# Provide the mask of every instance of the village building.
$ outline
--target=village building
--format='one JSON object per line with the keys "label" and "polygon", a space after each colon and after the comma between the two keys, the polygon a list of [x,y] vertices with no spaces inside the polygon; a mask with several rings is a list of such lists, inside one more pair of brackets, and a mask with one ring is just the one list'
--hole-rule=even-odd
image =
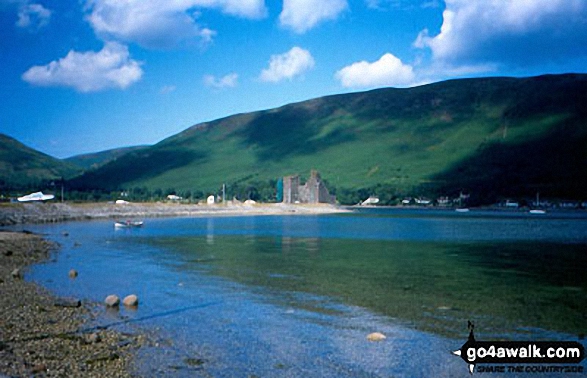
{"label": "village building", "polygon": [[336,201],[336,197],[331,195],[322,180],[318,171],[312,169],[311,175],[307,182],[303,185],[300,185],[300,179],[299,175],[287,176],[283,178],[283,203],[307,203],[311,204],[320,203],[329,203],[334,204]]}

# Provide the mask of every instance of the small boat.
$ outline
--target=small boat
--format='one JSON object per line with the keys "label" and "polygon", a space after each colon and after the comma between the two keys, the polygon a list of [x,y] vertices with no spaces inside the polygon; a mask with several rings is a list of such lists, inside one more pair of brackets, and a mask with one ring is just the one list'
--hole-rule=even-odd
{"label": "small boat", "polygon": [[534,209],[529,211],[530,214],[546,214],[546,211],[541,209]]}
{"label": "small boat", "polygon": [[54,195],[50,194],[44,194],[41,192],[36,192],[20,197],[16,198],[19,202],[40,201],[44,201],[54,199]]}
{"label": "small boat", "polygon": [[116,229],[117,228],[123,228],[138,227],[142,227],[144,222],[142,221],[134,221],[128,220],[126,221],[116,221],[114,225]]}
{"label": "small boat", "polygon": [[461,213],[469,212],[469,209],[467,208],[458,208],[454,211]]}

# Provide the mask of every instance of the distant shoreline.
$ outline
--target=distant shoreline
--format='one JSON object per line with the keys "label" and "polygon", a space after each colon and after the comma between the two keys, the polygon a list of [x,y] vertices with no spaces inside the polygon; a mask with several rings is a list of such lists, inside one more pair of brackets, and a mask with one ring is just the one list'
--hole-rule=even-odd
{"label": "distant shoreline", "polygon": [[236,216],[259,215],[292,215],[303,214],[307,215],[322,214],[349,213],[350,209],[327,204],[258,204],[250,205],[240,204],[224,205],[220,204],[212,205],[181,204],[173,203],[128,203],[124,204],[104,203],[21,203],[17,204],[6,204],[0,205],[0,226],[6,226],[20,224],[52,223],[81,220],[102,219],[122,219],[120,220],[153,217],[186,217],[209,216]]}
{"label": "distant shoreline", "polygon": [[[37,224],[98,219],[121,220],[162,217],[242,216],[273,215],[304,215],[337,214],[351,213],[362,210],[392,210],[444,212],[456,211],[455,207],[409,206],[339,206],[327,204],[289,204],[279,203],[246,205],[246,204],[209,205],[170,203],[128,203],[124,204],[106,203],[32,203],[0,204],[0,227],[21,224]],[[528,214],[530,208],[471,207],[470,213],[481,211],[499,214]],[[547,214],[587,214],[585,209],[548,209]]]}

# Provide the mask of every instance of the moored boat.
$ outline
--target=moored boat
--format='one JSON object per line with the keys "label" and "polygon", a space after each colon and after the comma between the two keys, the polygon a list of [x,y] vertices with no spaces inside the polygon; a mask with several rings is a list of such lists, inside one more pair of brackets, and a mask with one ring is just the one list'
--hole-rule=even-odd
{"label": "moored boat", "polygon": [[134,221],[128,220],[126,221],[116,221],[114,225],[116,229],[117,228],[123,228],[138,227],[142,227],[144,223],[143,221]]}

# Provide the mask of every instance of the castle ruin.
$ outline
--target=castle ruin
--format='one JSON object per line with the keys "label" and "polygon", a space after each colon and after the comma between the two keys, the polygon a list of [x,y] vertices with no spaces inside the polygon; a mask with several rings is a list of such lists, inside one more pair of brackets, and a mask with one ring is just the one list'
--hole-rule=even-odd
{"label": "castle ruin", "polygon": [[331,195],[322,180],[318,171],[312,169],[311,175],[307,182],[303,185],[300,185],[300,179],[298,175],[287,176],[283,178],[283,203],[307,203],[311,204],[322,203],[327,203],[334,204],[336,201],[336,197]]}

